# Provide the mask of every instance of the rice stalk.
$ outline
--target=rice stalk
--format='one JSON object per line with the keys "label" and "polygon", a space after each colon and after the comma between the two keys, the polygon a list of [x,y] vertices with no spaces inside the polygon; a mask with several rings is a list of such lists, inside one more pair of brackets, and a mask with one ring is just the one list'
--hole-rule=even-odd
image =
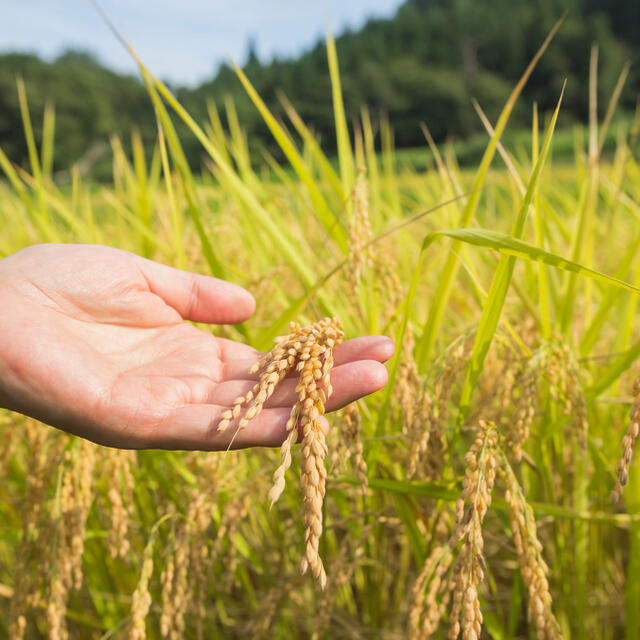
{"label": "rice stalk", "polygon": [[618,502],[621,497],[623,489],[628,483],[629,479],[629,468],[633,455],[633,451],[634,445],[640,431],[640,376],[634,381],[633,390],[634,402],[630,414],[630,425],[622,441],[622,455],[619,461],[617,469],[617,481],[612,491],[611,498],[612,502]]}

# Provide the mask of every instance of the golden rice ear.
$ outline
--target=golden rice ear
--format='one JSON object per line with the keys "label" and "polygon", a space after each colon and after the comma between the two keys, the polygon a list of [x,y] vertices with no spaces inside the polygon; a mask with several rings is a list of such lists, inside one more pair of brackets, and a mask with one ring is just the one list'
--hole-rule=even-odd
{"label": "golden rice ear", "polygon": [[367,464],[364,458],[364,453],[361,435],[361,417],[357,402],[353,402],[343,410],[343,422],[341,430],[341,435],[347,443],[349,454],[353,459],[353,465],[355,468],[356,476],[360,482],[365,495],[368,485]]}
{"label": "golden rice ear", "polygon": [[358,295],[363,270],[371,268],[373,263],[370,246],[372,239],[371,225],[369,219],[369,193],[365,167],[360,167],[352,193],[353,211],[349,226],[349,249],[348,258],[349,268],[348,272],[349,282],[354,293]]}
{"label": "golden rice ear", "polygon": [[66,615],[68,600],[71,589],[81,589],[83,577],[83,556],[89,511],[94,501],[94,470],[99,447],[84,439],[78,439],[71,448],[66,451],[60,466],[60,481],[58,493],[58,515],[53,519],[51,537],[53,546],[51,551],[56,560],[48,577],[46,619],[51,637],[68,637]]}
{"label": "golden rice ear", "polygon": [[149,591],[149,583],[153,570],[153,556],[152,547],[145,550],[144,558],[138,583],[132,597],[131,614],[131,623],[129,633],[129,640],[144,640],[146,637],[146,620],[152,601]]}
{"label": "golden rice ear", "polygon": [[500,473],[504,477],[506,486],[505,499],[509,507],[511,531],[520,566],[521,574],[529,595],[528,606],[528,616],[540,638],[562,639],[561,628],[551,609],[552,601],[547,577],[550,570],[542,557],[542,545],[538,537],[535,516],[531,507],[527,502],[516,477],[505,455],[501,455]]}
{"label": "golden rice ear", "polygon": [[480,420],[477,438],[464,458],[467,465],[463,482],[463,491],[456,505],[455,523],[450,542],[452,549],[462,540],[462,546],[458,554],[454,571],[454,587],[452,597],[453,603],[450,614],[450,629],[449,638],[457,638],[460,633],[466,638],[480,638],[483,620],[478,597],[478,586],[484,579],[484,568],[482,524],[491,501],[497,468],[498,435],[495,424]]}
{"label": "golden rice ear", "polygon": [[298,436],[298,424],[303,429],[301,490],[303,495],[303,518],[305,526],[305,552],[302,562],[303,574],[309,567],[314,577],[323,589],[326,583],[326,575],[319,553],[319,541],[322,531],[322,509],[325,493],[326,477],[325,460],[327,453],[324,433],[318,418],[325,413],[325,400],[331,395],[330,373],[333,366],[333,350],[342,340],[344,335],[338,318],[326,318],[306,327],[291,323],[291,334],[276,339],[276,346],[251,367],[250,373],[261,371],[258,382],[249,394],[236,398],[231,409],[223,412],[218,428],[219,432],[227,429],[233,419],[239,418],[238,429],[245,428],[262,410],[265,403],[288,373],[295,370],[299,374],[295,391],[299,398],[292,408],[286,427],[287,435],[280,449],[281,462],[273,474],[273,484],[269,492],[269,500],[272,508],[285,489],[285,474],[291,464],[291,449]]}
{"label": "golden rice ear", "polygon": [[611,498],[612,502],[616,503],[621,499],[623,488],[627,485],[629,478],[629,468],[633,455],[635,442],[640,432],[640,377],[636,377],[633,386],[634,402],[630,414],[630,425],[622,441],[622,454],[617,467],[617,481],[612,491]]}

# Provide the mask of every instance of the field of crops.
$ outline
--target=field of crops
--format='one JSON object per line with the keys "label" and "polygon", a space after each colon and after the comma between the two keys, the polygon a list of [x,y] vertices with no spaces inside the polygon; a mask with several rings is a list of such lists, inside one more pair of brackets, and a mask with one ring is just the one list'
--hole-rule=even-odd
{"label": "field of crops", "polygon": [[[277,450],[259,449],[227,452],[123,451],[101,447],[6,411],[0,416],[0,637],[23,638],[607,638],[640,638],[640,473],[618,464],[624,432],[626,456],[638,431],[639,391],[634,385],[640,354],[640,229],[640,166],[635,148],[639,124],[615,125],[616,92],[606,104],[596,105],[597,50],[585,86],[593,100],[587,136],[576,128],[573,163],[553,163],[553,136],[558,112],[538,115],[533,104],[530,146],[504,149],[499,141],[535,59],[494,124],[487,123],[487,149],[477,169],[459,169],[451,147],[436,148],[424,127],[431,160],[423,172],[397,162],[391,126],[364,111],[358,124],[344,118],[335,47],[328,41],[339,158],[333,163],[288,103],[286,123],[273,118],[240,70],[240,78],[288,161],[280,164],[266,153],[260,166],[250,160],[250,144],[229,102],[223,117],[211,103],[208,122],[194,122],[159,81],[141,66],[158,118],[158,141],[150,159],[134,132],[129,155],[119,138],[112,139],[114,184],[91,184],[77,169],[53,179],[55,115],[28,113],[28,88],[18,81],[31,167],[16,167],[0,150],[0,257],[37,242],[96,243],[122,248],[167,264],[228,279],[250,289],[258,300],[256,315],[246,324],[212,330],[268,352],[293,321],[305,325],[330,317],[339,317],[346,337],[382,333],[397,341],[386,388],[329,417],[327,484],[319,551],[328,577],[325,588],[299,568],[306,538],[298,480],[302,472],[300,447],[294,449],[284,493],[271,509],[268,495],[281,457]],[[202,142],[203,174],[195,174],[186,163],[174,125],[180,121]],[[606,136],[616,138],[615,152],[605,157],[600,153]],[[31,122],[44,116],[41,140],[36,143]]]}

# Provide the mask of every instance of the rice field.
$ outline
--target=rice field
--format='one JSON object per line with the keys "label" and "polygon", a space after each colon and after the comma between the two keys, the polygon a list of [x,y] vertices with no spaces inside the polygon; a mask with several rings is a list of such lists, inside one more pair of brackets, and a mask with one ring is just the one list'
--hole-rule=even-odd
{"label": "rice field", "polygon": [[[196,122],[141,62],[140,69],[157,114],[158,138],[150,158],[135,131],[130,146],[112,138],[113,184],[94,184],[75,168],[54,180],[55,117],[28,111],[28,87],[17,81],[31,166],[17,167],[0,150],[0,257],[40,241],[112,245],[174,266],[231,280],[251,290],[258,302],[255,316],[243,325],[207,329],[269,352],[276,338],[326,318],[339,318],[346,338],[381,332],[397,342],[386,388],[329,417],[324,500],[313,509],[323,528],[318,545],[327,578],[300,570],[309,518],[297,479],[312,472],[295,446],[281,495],[270,494],[282,454],[269,448],[227,452],[123,451],[101,447],[8,412],[0,412],[0,637],[15,638],[604,638],[640,638],[640,473],[629,463],[639,426],[640,290],[638,120],[615,120],[617,90],[608,104],[596,105],[595,61],[585,89],[592,97],[591,119],[585,131],[576,127],[572,163],[554,162],[554,134],[563,96],[553,114],[532,112],[530,146],[504,149],[500,140],[522,88],[550,41],[545,42],[494,123],[485,120],[488,146],[475,169],[458,167],[452,145],[435,146],[425,125],[426,171],[398,162],[391,126],[363,109],[358,123],[347,123],[342,103],[337,56],[331,37],[327,46],[332,81],[338,158],[330,159],[292,106],[285,103],[286,122],[271,114],[240,69],[239,76],[287,161],[280,164],[267,154],[258,165],[230,102],[222,114],[212,101],[207,121]],[[175,126],[181,121],[202,144],[203,172],[188,167]],[[613,154],[601,154],[607,135],[617,140]],[[43,136],[35,140],[32,121],[43,117]]]}

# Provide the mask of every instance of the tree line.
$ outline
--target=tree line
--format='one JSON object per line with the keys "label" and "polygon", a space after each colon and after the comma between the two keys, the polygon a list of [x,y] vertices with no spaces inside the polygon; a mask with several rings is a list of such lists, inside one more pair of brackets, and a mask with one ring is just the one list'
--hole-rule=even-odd
{"label": "tree line", "polygon": [[[633,66],[621,99],[622,109],[633,109],[640,87],[640,4],[635,0],[407,0],[391,19],[371,19],[361,30],[343,33],[336,39],[347,117],[356,119],[365,104],[373,115],[386,114],[394,128],[396,145],[406,147],[424,145],[419,123],[425,121],[436,139],[463,139],[482,128],[470,102],[475,97],[490,117],[495,117],[516,81],[558,18],[567,10],[565,21],[534,73],[513,118],[513,126],[529,126],[531,102],[536,101],[543,112],[555,106],[565,77],[568,83],[561,116],[564,123],[586,120],[588,112],[588,71],[591,44],[599,44],[599,103],[603,110],[626,60]],[[48,63],[30,54],[13,53],[0,55],[0,146],[14,162],[26,165],[28,158],[15,82],[17,73],[25,79],[36,137],[42,134],[41,116],[46,103],[56,105],[55,167],[66,168],[108,141],[109,134],[118,133],[125,137],[136,127],[148,144],[155,140],[156,126],[151,103],[139,78],[109,71],[88,53],[71,51]],[[262,97],[275,113],[284,113],[278,95],[285,94],[303,118],[321,137],[323,146],[331,152],[335,145],[331,91],[324,42],[320,42],[295,59],[260,61],[251,47],[243,68]],[[273,151],[273,143],[259,115],[247,97],[230,65],[222,64],[213,78],[194,88],[172,87],[180,101],[196,118],[205,119],[207,101],[215,101],[225,119],[224,100],[230,96],[255,152],[262,144]],[[196,142],[185,136],[185,146],[190,162],[199,165],[201,150]]]}

